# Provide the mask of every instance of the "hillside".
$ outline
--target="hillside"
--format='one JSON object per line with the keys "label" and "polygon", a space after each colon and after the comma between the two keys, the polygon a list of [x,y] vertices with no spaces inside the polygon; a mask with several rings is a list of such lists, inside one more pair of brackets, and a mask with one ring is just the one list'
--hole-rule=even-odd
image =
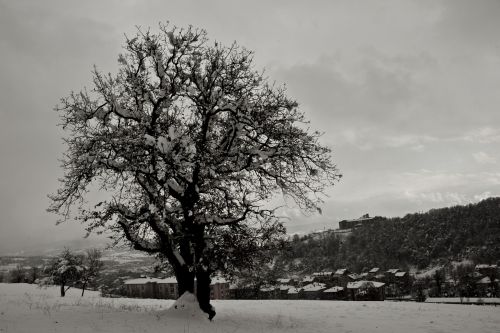
{"label": "hillside", "polygon": [[395,218],[378,217],[374,222],[355,228],[346,236],[333,233],[327,233],[295,237],[292,241],[289,250],[277,260],[279,266],[296,273],[308,273],[324,269],[329,270],[340,267],[346,267],[356,271],[377,266],[383,268],[398,267],[403,268],[412,267],[423,268],[430,265],[446,263],[452,260],[470,259],[475,262],[494,263],[500,259],[500,198],[490,198],[475,204],[430,210],[424,213],[409,214],[403,217]]}

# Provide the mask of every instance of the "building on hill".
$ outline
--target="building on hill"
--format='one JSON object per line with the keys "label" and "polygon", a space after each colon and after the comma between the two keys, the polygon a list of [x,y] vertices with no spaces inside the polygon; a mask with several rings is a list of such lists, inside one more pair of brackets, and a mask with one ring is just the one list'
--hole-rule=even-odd
{"label": "building on hill", "polygon": [[369,214],[366,214],[361,217],[357,219],[347,220],[343,220],[339,222],[339,229],[342,230],[352,229],[366,225],[379,221],[383,220],[383,218],[378,216],[376,217],[370,217]]}

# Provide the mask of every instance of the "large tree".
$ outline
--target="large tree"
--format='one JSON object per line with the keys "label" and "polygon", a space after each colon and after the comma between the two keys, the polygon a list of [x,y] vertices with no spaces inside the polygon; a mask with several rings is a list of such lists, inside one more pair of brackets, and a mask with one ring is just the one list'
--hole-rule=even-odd
{"label": "large tree", "polygon": [[[210,276],[218,271],[223,271],[243,260],[250,266],[253,254],[276,243],[285,230],[269,203],[276,194],[281,192],[306,211],[317,211],[326,186],[334,183],[340,176],[331,159],[330,149],[318,143],[320,133],[310,131],[298,104],[287,96],[284,87],[268,83],[262,72],[257,71],[252,65],[253,53],[235,44],[228,47],[207,40],[205,31],[193,28],[179,29],[160,24],[158,33],[139,30],[133,38],[126,38],[125,52],[118,57],[120,68],[117,75],[105,75],[94,69],[93,89],[70,94],[57,106],[65,130],[67,149],[63,160],[64,176],[59,190],[53,195],[50,210],[62,215],[61,221],[69,219],[73,207],[80,208],[77,215],[88,227],[88,231],[109,229],[139,250],[160,255],[168,260],[177,278],[180,293],[193,290],[196,278],[199,307],[211,317],[216,314],[210,304]],[[88,192],[94,188],[108,194],[107,198],[94,205],[84,204]]]}

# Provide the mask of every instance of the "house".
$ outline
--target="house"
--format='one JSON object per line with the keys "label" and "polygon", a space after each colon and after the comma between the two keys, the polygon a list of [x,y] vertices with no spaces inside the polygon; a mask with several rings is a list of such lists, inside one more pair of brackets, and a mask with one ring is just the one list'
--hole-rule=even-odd
{"label": "house", "polygon": [[300,285],[306,285],[311,283],[315,281],[315,277],[313,276],[306,276],[301,280]]}
{"label": "house", "polygon": [[344,268],[340,269],[337,269],[334,274],[332,279],[333,284],[344,287],[348,284],[347,283],[353,280],[349,275],[351,273],[348,269]]}
{"label": "house", "polygon": [[385,298],[385,291],[384,289],[385,283],[375,281],[371,281],[361,280],[361,281],[348,282],[347,288],[350,293],[349,297],[351,300],[376,301],[383,301]]}
{"label": "house", "polygon": [[274,286],[261,286],[259,290],[259,299],[278,299],[280,295],[280,290],[278,287]]}
{"label": "house", "polygon": [[153,298],[172,299],[176,299],[179,297],[178,293],[178,289],[177,282],[175,278],[169,278],[161,279],[148,277],[150,278],[144,278],[132,279],[124,281],[124,283],[126,290],[127,296],[131,297],[144,298]]}
{"label": "house", "polygon": [[224,279],[220,277],[216,277],[212,279],[210,287],[210,295],[211,299],[228,299],[230,298],[229,283]]}
{"label": "house", "polygon": [[[176,299],[180,296],[179,294],[177,281],[175,278],[171,277],[161,279],[157,278],[146,277],[144,278],[132,279],[124,281],[126,292],[128,297],[164,299]],[[225,299],[230,298],[229,283],[223,279],[215,277],[212,281],[210,288],[211,299]]]}
{"label": "house", "polygon": [[288,278],[280,278],[276,280],[279,284],[286,285],[293,284],[293,283],[292,279]]}
{"label": "house", "polygon": [[293,288],[288,289],[287,296],[288,294],[288,299],[299,299],[299,297],[300,289],[295,287],[291,287]]}
{"label": "house", "polygon": [[288,292],[291,288],[295,288],[294,286],[290,285],[281,285],[277,288],[279,288],[279,294],[278,298],[281,299],[288,299]]}
{"label": "house", "polygon": [[231,300],[232,299],[258,299],[259,289],[252,285],[231,285],[229,291]]}
{"label": "house", "polygon": [[334,272],[328,271],[325,271],[321,272],[317,272],[313,273],[314,280],[318,282],[321,282],[326,283],[332,280],[332,278],[334,274]]}
{"label": "house", "polygon": [[326,289],[326,284],[317,282],[314,282],[314,283],[303,286],[299,294],[300,297],[304,299],[314,300],[321,299],[321,292]]}
{"label": "house", "polygon": [[497,265],[479,264],[475,266],[475,271],[476,271],[485,276],[493,276],[498,275],[498,267]]}
{"label": "house", "polygon": [[345,287],[335,286],[334,287],[324,290],[323,291],[321,295],[321,299],[328,300],[343,300],[346,298]]}
{"label": "house", "polygon": [[352,281],[359,280],[360,278],[360,276],[359,275],[355,273],[352,273],[347,275]]}

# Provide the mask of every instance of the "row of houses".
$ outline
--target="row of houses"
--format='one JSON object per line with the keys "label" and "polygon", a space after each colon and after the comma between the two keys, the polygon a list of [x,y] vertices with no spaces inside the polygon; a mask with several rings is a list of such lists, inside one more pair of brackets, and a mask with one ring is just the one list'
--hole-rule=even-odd
{"label": "row of houses", "polygon": [[[375,267],[358,275],[345,268],[329,271],[318,272],[302,277],[294,276],[264,283],[249,285],[230,285],[228,281],[220,278],[213,278],[211,287],[211,299],[310,299],[333,300],[383,300],[387,297],[399,297],[425,289],[428,296],[456,296],[460,294],[457,282],[446,278],[439,287],[433,285],[433,280],[428,278],[427,285],[422,285],[423,280],[417,276],[413,277],[407,272],[396,269],[390,269],[384,272],[379,267]],[[125,281],[126,293],[128,297],[175,299],[179,297],[177,283],[175,278],[140,278]],[[484,297],[497,294],[499,281],[495,278],[490,278],[492,271],[497,272],[499,268],[495,265],[477,265],[472,279],[477,280],[473,291],[468,291],[467,295]]]}
{"label": "row of houses", "polygon": [[231,292],[234,298],[239,299],[249,298],[252,299],[295,299],[318,300],[377,300],[381,301],[385,299],[385,283],[374,281],[358,280],[360,281],[348,282],[345,287],[336,285],[331,287],[325,283],[315,282],[299,287],[289,285],[285,285],[262,287],[257,291],[250,289],[245,290],[241,288],[232,288]]}
{"label": "row of houses", "polygon": [[384,300],[386,295],[391,296],[401,293],[403,289],[409,292],[409,273],[397,269],[393,269],[383,272],[379,268],[375,267],[368,271],[360,274],[353,273],[346,268],[338,269],[334,271],[330,271],[316,272],[312,274],[301,278],[296,277],[277,279],[276,285],[263,287],[256,293],[251,294],[250,290],[238,293],[233,292],[235,298],[255,298],[264,299],[269,298],[292,299],[313,299],[336,300]]}

